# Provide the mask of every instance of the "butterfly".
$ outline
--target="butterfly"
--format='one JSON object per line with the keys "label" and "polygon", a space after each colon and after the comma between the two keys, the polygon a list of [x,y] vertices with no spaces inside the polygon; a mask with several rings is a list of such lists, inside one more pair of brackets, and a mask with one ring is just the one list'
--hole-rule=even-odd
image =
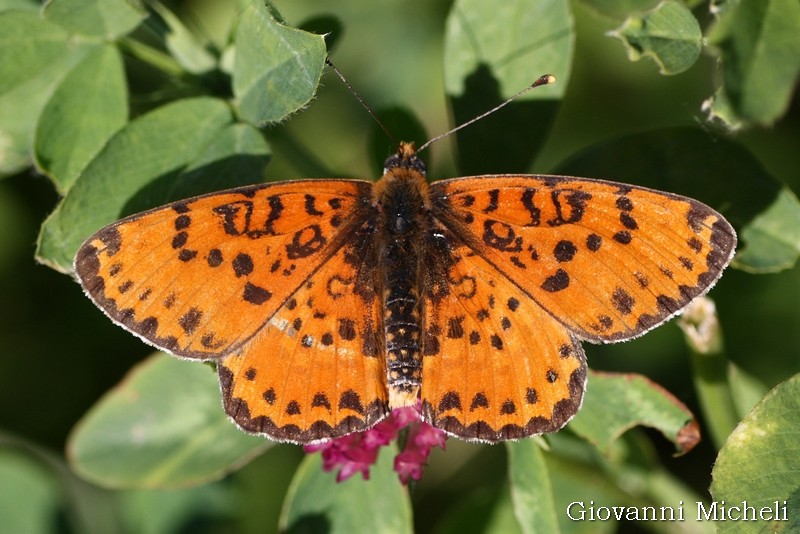
{"label": "butterfly", "polygon": [[78,249],[74,270],[87,295],[115,322],[151,344],[182,358],[215,361],[226,413],[244,431],[295,444],[318,442],[369,429],[396,407],[419,406],[422,420],[450,434],[470,441],[499,442],[559,430],[580,410],[588,370],[581,342],[611,342],[632,339],[665,322],[714,285],[734,254],[737,234],[721,214],[694,199],[621,183],[564,176],[530,175],[486,175],[427,182],[425,166],[411,143],[400,143],[398,152],[386,160],[384,176],[377,182],[337,179],[300,180],[249,186],[191,198],[122,219],[98,231]]}

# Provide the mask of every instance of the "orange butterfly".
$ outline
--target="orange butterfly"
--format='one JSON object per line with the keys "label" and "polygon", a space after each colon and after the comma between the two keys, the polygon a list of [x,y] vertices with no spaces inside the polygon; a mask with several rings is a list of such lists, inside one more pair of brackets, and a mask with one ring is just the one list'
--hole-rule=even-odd
{"label": "orange butterfly", "polygon": [[76,253],[75,270],[87,294],[112,320],[153,345],[184,358],[216,361],[226,411],[241,429],[282,441],[309,443],[368,429],[396,408],[420,403],[423,421],[466,440],[493,442],[559,430],[579,410],[586,385],[586,362],[580,341],[605,342],[631,339],[668,320],[714,284],[733,256],[737,238],[732,227],[720,214],[700,202],[676,195],[618,183],[562,176],[510,175],[463,177],[427,184],[424,165],[411,144],[402,143],[377,183],[341,179],[303,180],[239,188],[181,201],[118,221],[91,236]]}

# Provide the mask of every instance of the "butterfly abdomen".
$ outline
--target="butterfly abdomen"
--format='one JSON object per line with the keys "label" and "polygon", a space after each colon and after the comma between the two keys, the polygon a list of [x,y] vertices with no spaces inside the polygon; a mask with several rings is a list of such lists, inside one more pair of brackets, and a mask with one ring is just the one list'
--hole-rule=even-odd
{"label": "butterfly abdomen", "polygon": [[378,230],[379,252],[383,275],[381,279],[384,316],[384,333],[389,392],[389,403],[392,408],[416,404],[420,387],[422,358],[421,354],[422,306],[419,291],[421,276],[421,248],[427,222],[427,185],[423,175],[419,170],[402,164],[388,169],[383,179],[375,186],[374,199],[380,215]]}

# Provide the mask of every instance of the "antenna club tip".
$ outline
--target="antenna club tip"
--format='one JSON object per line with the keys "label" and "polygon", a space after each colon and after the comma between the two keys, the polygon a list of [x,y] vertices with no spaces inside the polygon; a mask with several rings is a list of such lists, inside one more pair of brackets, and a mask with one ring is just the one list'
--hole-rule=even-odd
{"label": "antenna club tip", "polygon": [[535,87],[552,84],[556,82],[557,80],[555,76],[551,74],[546,74],[541,76],[533,83],[531,87]]}

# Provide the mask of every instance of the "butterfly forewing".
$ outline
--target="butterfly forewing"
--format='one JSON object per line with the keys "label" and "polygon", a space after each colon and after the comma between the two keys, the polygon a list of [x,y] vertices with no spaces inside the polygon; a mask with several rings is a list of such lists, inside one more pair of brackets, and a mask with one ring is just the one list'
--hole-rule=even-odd
{"label": "butterfly forewing", "polygon": [[480,176],[436,182],[431,187],[436,214],[445,224],[529,298],[583,339],[598,341],[624,340],[641,334],[666,320],[712,286],[732,257],[736,241],[735,231],[720,214],[699,202],[680,196],[612,182],[555,176]]}
{"label": "butterfly forewing", "polygon": [[369,203],[370,183],[344,180],[310,180],[241,188],[186,200],[124,219],[105,228],[87,240],[77,253],[75,264],[76,273],[88,295],[116,322],[156,346],[180,356],[195,358],[212,358],[234,350],[255,335],[291,294],[342,245],[342,240],[363,215],[363,207]]}

